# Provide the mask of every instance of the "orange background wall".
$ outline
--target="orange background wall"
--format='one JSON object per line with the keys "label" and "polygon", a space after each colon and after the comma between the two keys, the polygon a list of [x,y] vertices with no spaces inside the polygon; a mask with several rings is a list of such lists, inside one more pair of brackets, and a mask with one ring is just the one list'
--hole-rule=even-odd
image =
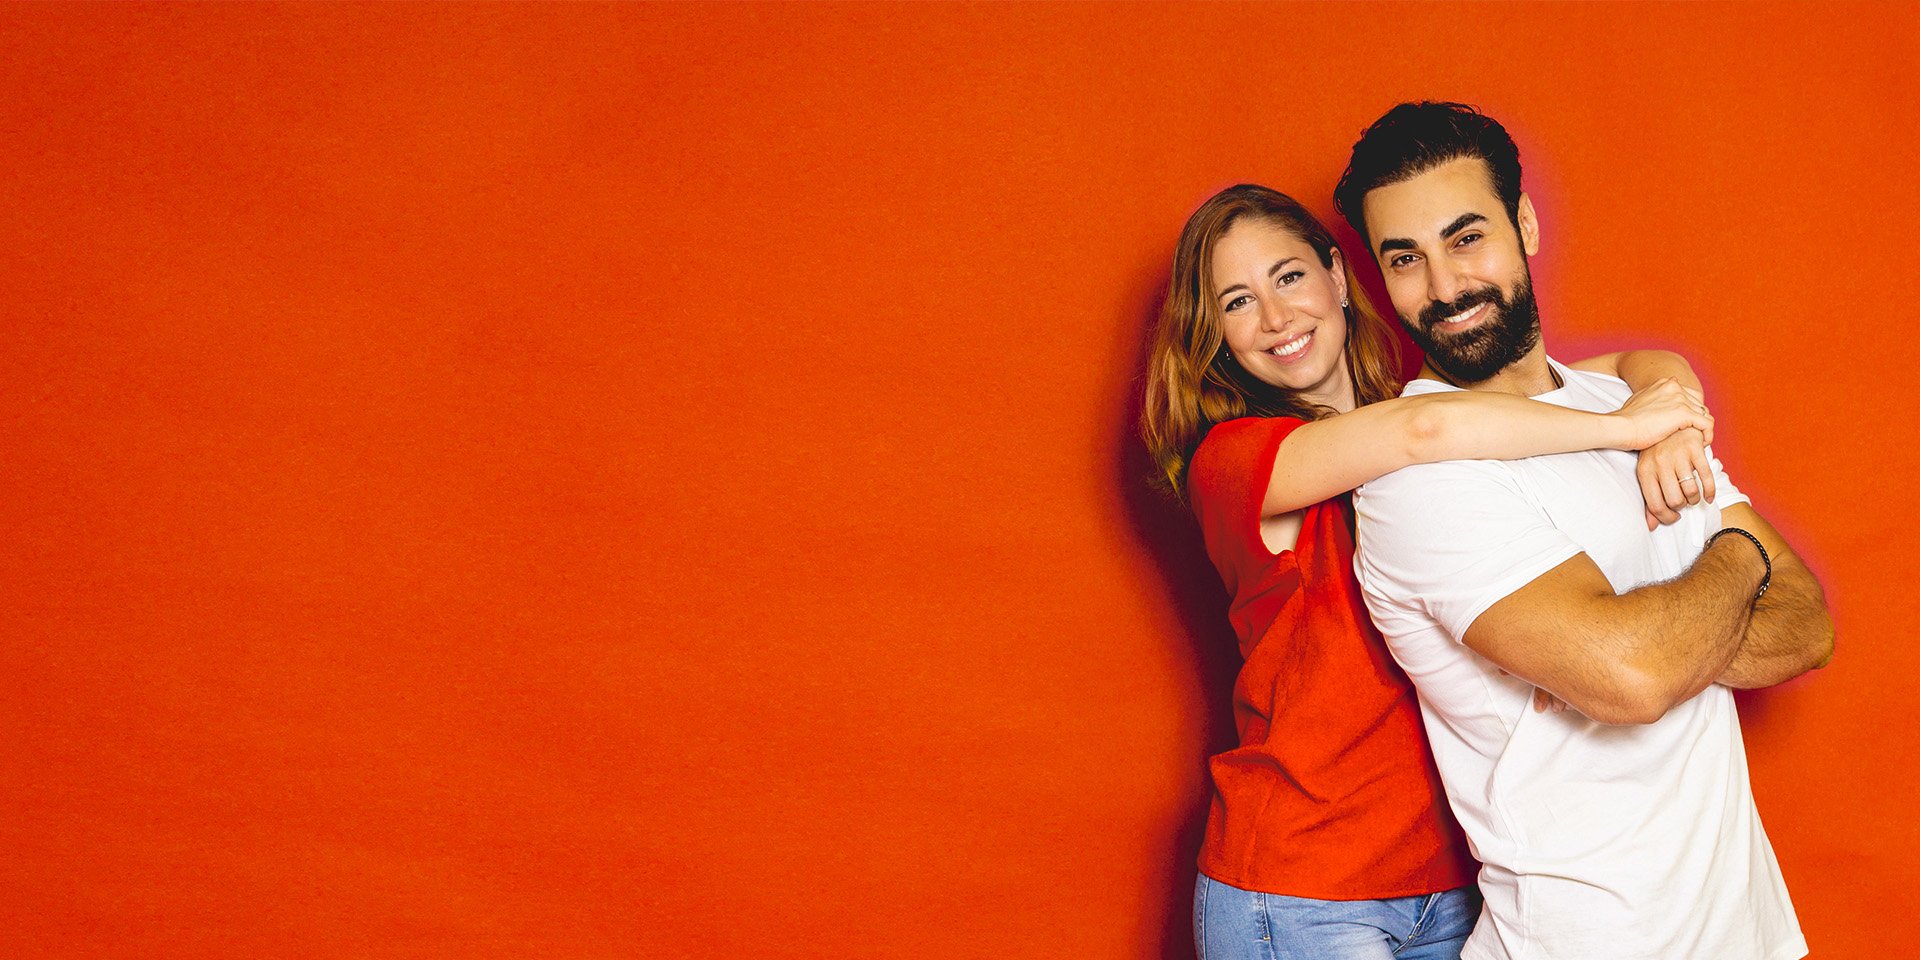
{"label": "orange background wall", "polygon": [[1630,343],[1683,349],[1705,371],[1730,470],[1824,576],[1839,621],[1839,659],[1822,674],[1744,701],[1755,791],[1817,958],[1872,957],[1915,934],[1916,792],[1913,353],[1920,16],[1912,6],[1324,6],[11,6],[0,8],[0,131],[8,198],[0,207],[0,678],[0,929],[6,957],[1183,957],[1206,752],[1225,742],[1232,655],[1218,586],[1181,514],[1150,496],[1129,421],[1143,337],[1180,223],[1214,189],[1247,179],[1281,186],[1331,218],[1330,189],[1360,128],[1398,99],[1442,96],[1481,104],[1516,132],[1546,236],[1535,270],[1550,345],[1564,357]]}

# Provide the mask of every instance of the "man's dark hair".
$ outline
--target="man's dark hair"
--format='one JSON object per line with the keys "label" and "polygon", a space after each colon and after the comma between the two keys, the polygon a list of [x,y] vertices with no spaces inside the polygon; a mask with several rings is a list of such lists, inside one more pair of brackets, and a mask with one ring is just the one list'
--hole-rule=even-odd
{"label": "man's dark hair", "polygon": [[1522,182],[1518,148],[1503,127],[1471,106],[1457,103],[1424,101],[1401,103],[1376,120],[1355,143],[1350,160],[1335,189],[1336,209],[1370,245],[1364,219],[1364,196],[1371,190],[1407,180],[1454,159],[1479,158],[1488,164],[1493,187],[1515,224]]}

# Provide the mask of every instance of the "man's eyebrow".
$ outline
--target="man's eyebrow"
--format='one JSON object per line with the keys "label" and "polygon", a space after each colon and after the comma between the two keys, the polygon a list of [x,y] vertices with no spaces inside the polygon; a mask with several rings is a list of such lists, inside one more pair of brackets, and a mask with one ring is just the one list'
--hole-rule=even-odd
{"label": "man's eyebrow", "polygon": [[[1488,218],[1481,214],[1470,212],[1461,215],[1440,231],[1441,239],[1447,239],[1476,223],[1486,222]],[[1379,243],[1378,250],[1382,255],[1391,250],[1413,250],[1417,248],[1412,240],[1404,238],[1386,238]]]}
{"label": "man's eyebrow", "polygon": [[1441,239],[1447,239],[1464,229],[1468,226],[1477,222],[1484,222],[1488,219],[1482,214],[1469,212],[1460,216],[1441,231]]}

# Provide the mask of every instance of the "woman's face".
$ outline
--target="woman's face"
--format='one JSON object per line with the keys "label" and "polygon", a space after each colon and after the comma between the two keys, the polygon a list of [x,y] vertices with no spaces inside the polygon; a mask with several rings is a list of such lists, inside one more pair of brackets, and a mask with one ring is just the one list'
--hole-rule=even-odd
{"label": "woman's face", "polygon": [[1313,248],[1286,228],[1257,218],[1242,218],[1214,244],[1211,279],[1223,320],[1225,342],[1237,363],[1263,382],[1302,394],[1304,398],[1344,412],[1354,406],[1344,351],[1347,332],[1342,300],[1348,295],[1339,252],[1334,250],[1332,268],[1324,266]]}

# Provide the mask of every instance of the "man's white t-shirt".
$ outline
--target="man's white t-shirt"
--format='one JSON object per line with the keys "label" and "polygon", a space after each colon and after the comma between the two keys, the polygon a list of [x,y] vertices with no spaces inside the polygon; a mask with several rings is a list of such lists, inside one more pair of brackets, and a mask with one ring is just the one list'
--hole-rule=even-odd
{"label": "man's white t-shirt", "polygon": [[[1738,719],[1730,691],[1716,684],[1649,726],[1606,726],[1573,711],[1535,713],[1530,683],[1502,672],[1459,641],[1485,609],[1578,553],[1587,553],[1619,592],[1683,574],[1720,523],[1720,507],[1746,501],[1713,461],[1717,503],[1687,507],[1677,523],[1646,531],[1633,452],[1598,450],[1510,461],[1454,461],[1409,467],[1362,486],[1354,495],[1358,544],[1356,566],[1369,609],[1394,655],[1416,684],[1432,749],[1450,802],[1483,866],[1479,882],[1487,904],[1462,960],[1788,960],[1806,955],[1805,942],[1752,798]],[[1621,380],[1553,364],[1565,386],[1533,399],[1596,412],[1615,411],[1632,393]],[[1403,396],[1457,390],[1432,380],[1412,380]]]}

